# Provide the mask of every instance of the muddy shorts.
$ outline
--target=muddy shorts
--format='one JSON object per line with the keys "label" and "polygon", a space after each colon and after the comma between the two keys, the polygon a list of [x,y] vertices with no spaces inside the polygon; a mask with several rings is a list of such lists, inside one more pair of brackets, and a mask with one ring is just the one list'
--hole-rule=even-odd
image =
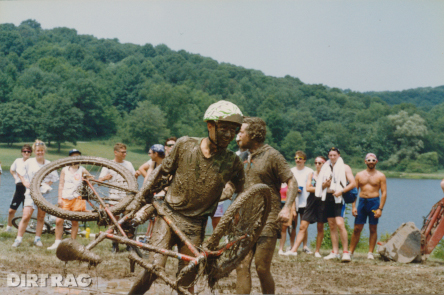
{"label": "muddy shorts", "polygon": [[375,197],[377,198],[359,198],[359,202],[357,210],[357,215],[355,219],[355,224],[365,224],[367,220],[367,216],[369,220],[369,224],[374,225],[378,224],[379,218],[375,218],[373,213],[372,210],[376,210],[379,208],[380,202],[380,197]]}
{"label": "muddy shorts", "polygon": [[[205,220],[201,218],[190,218],[174,212],[167,206],[163,203],[162,207],[165,212],[188,238],[192,244],[198,247],[202,244],[204,236],[206,222],[208,218],[206,215]],[[173,245],[177,245],[179,252],[186,255],[194,256],[185,244],[174,232],[168,225],[164,219],[158,216],[153,227],[150,243],[153,246],[168,250],[172,249]],[[135,284],[137,284],[139,289],[137,294],[145,292],[156,278],[149,271],[145,270],[138,278]],[[167,260],[167,256],[157,253],[151,253],[146,262],[156,265],[164,267]],[[178,283],[181,286],[188,286],[193,282],[197,274],[197,269],[184,275]],[[177,274],[188,264],[180,259]]]}
{"label": "muddy shorts", "polygon": [[77,212],[86,211],[86,201],[84,200],[79,196],[80,197],[70,200],[66,199],[62,199],[62,209],[64,210],[73,211]]}
{"label": "muddy shorts", "polygon": [[316,197],[312,192],[307,199],[307,204],[305,208],[305,210],[302,217],[302,220],[309,222],[310,224],[317,223],[325,223],[328,221],[327,220],[324,216],[324,212],[325,202],[323,202],[321,198]]}
{"label": "muddy shorts", "polygon": [[344,202],[339,203],[335,203],[335,198],[332,193],[327,193],[326,199],[325,202],[325,207],[324,214],[325,218],[327,218],[344,217],[345,209],[346,207]]}
{"label": "muddy shorts", "polygon": [[10,209],[17,210],[21,203],[22,204],[23,204],[25,199],[25,194],[26,188],[23,184],[23,183],[20,182],[16,184],[16,189],[12,200],[10,205]]}

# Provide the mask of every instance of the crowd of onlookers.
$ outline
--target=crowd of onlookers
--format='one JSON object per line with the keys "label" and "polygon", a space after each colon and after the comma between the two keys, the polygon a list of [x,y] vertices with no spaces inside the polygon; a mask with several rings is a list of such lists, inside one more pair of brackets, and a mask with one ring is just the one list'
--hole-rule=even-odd
{"label": "crowd of onlookers", "polygon": [[[303,244],[302,253],[312,254],[316,257],[321,257],[320,250],[324,235],[324,224],[328,222],[331,233],[332,252],[323,259],[340,258],[339,249],[339,238],[343,248],[342,261],[349,261],[359,239],[360,233],[368,217],[370,225],[370,243],[368,258],[373,259],[373,252],[376,241],[376,228],[386,200],[386,183],[384,175],[375,169],[377,158],[375,154],[368,154],[365,159],[368,168],[354,177],[350,167],[343,162],[339,149],[332,147],[328,153],[328,159],[323,156],[316,157],[314,161],[315,170],[306,166],[307,156],[303,151],[296,151],[295,156],[295,166],[291,170],[298,184],[298,196],[292,207],[290,220],[282,224],[281,235],[279,243],[279,255],[297,255],[298,248]],[[22,157],[15,160],[11,166],[10,171],[15,179],[16,189],[10,205],[8,216],[8,223],[5,230],[11,232],[12,220],[20,204],[24,204],[23,215],[13,247],[19,246],[28,223],[33,212],[37,208],[30,197],[29,186],[33,176],[41,167],[50,162],[45,159],[46,146],[42,141],[36,140],[32,147],[26,144],[21,148]],[[148,154],[150,158],[136,170],[130,162],[125,160],[127,152],[126,145],[118,143],[114,146],[114,157],[113,161],[122,165],[130,171],[136,177],[143,176],[145,181],[151,173],[169,153],[177,141],[176,137],[169,137],[164,144],[154,144],[149,150]],[[60,175],[59,194],[59,206],[66,210],[77,211],[86,210],[85,201],[75,194],[75,188],[85,169],[80,166],[72,166],[63,168]],[[344,222],[345,202],[339,198],[343,194],[352,190],[357,187],[361,190],[359,206],[356,201],[352,203],[352,213],[356,217],[354,230],[349,251],[348,246],[348,237]],[[307,231],[309,224],[317,223],[316,247],[313,252],[309,247]],[[47,249],[54,250],[61,242],[63,230],[63,219],[57,217],[56,224],[56,241]],[[212,224],[215,228],[224,212],[223,202],[219,202],[217,209],[212,217]],[[283,183],[280,191],[282,208],[286,203],[287,184]],[[112,173],[104,168],[99,177],[99,181],[106,181],[112,178]],[[42,227],[38,224],[34,245],[42,246],[41,237]],[[76,237],[79,222],[73,221],[72,225],[71,238]],[[109,205],[114,205],[122,196],[111,190],[110,194],[115,196],[115,200],[108,201]],[[57,173],[53,173],[47,181],[49,186],[54,182],[59,180]],[[69,156],[81,156],[80,150],[74,149],[68,152]],[[38,209],[37,220],[42,221],[45,213]],[[289,232],[290,248],[284,250]],[[115,243],[113,249],[117,251],[118,247]],[[238,150],[238,155],[246,150]],[[35,158],[30,158],[34,150]],[[297,235],[297,227],[299,222],[299,231]],[[324,195],[319,195],[324,190]],[[163,190],[160,195],[165,194]],[[338,186],[333,187],[332,183]]]}

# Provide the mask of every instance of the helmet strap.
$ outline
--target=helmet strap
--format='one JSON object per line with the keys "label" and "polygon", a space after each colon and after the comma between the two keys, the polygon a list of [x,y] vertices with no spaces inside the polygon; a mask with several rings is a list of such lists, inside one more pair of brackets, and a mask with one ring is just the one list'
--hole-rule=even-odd
{"label": "helmet strap", "polygon": [[215,122],[215,141],[212,140],[209,133],[209,129],[208,132],[208,137],[211,143],[215,145],[216,145],[217,148],[221,148],[217,143],[217,122]]}

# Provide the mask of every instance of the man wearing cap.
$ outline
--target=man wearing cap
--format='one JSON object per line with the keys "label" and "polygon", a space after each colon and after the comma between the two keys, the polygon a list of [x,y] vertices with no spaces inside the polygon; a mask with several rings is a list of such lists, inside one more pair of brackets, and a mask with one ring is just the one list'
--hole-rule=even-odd
{"label": "man wearing cap", "polygon": [[[166,194],[164,202],[157,201],[164,214],[168,215],[197,248],[202,244],[204,237],[206,224],[208,217],[214,214],[224,188],[227,182],[232,182],[235,192],[241,192],[244,184],[244,173],[243,166],[238,156],[226,148],[236,135],[243,121],[243,115],[239,108],[231,102],[222,100],[209,106],[204,116],[208,132],[208,137],[202,138],[196,138],[185,136],[178,140],[171,151],[162,162],[162,165],[149,176],[147,184],[151,183],[155,185],[164,177],[169,175],[173,176],[171,183]],[[150,243],[154,246],[170,250],[176,244],[180,253],[188,255],[193,255],[186,245],[182,242],[162,218],[158,218],[154,225]],[[128,294],[144,294],[158,277],[147,270],[142,271]],[[153,253],[149,257],[147,262],[156,265],[165,266],[167,257],[161,254]],[[196,277],[196,271],[185,274],[177,283],[181,286],[191,286]],[[179,260],[179,271],[186,266],[185,261]],[[189,287],[189,291],[193,292],[193,287]]]}
{"label": "man wearing cap", "polygon": [[[352,213],[355,218],[355,222],[353,234],[351,239],[350,248],[352,255],[359,241],[361,232],[368,217],[369,221],[369,227],[370,231],[368,259],[374,259],[373,252],[377,239],[377,225],[386,201],[387,191],[386,178],[384,174],[376,169],[376,165],[378,161],[376,155],[372,153],[368,153],[365,158],[365,164],[367,165],[367,169],[358,173],[355,178],[357,190],[360,190],[358,207],[356,209],[356,200],[352,205]],[[381,192],[381,198],[379,193],[379,192]]]}
{"label": "man wearing cap", "polygon": [[[80,184],[81,186],[83,174],[90,174],[83,166],[75,165],[63,167],[61,172],[58,193],[58,205],[64,210],[80,212],[86,210],[86,203],[76,191]],[[56,239],[53,245],[47,248],[49,250],[56,250],[62,240],[64,219],[60,218],[56,218],[56,226],[55,233]],[[71,238],[75,239],[78,231],[79,225],[78,221],[71,221],[72,225],[71,230]],[[76,149],[69,150],[69,156],[80,156],[81,152]]]}
{"label": "man wearing cap", "polygon": [[[163,145],[159,144],[153,144],[155,145],[151,146],[148,153],[150,157],[150,160],[148,161],[140,167],[139,166],[138,172],[139,170],[142,175],[144,175],[144,183],[146,182],[149,176],[154,170],[158,165],[160,165],[165,157],[165,149]],[[146,168],[146,172],[142,170]]]}

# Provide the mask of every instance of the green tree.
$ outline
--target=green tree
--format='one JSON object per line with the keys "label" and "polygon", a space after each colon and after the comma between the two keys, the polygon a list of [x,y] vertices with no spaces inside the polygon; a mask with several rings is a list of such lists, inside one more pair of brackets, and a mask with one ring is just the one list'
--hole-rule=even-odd
{"label": "green tree", "polygon": [[280,147],[280,150],[284,156],[287,160],[292,160],[294,157],[296,151],[299,150],[305,151],[306,147],[306,143],[303,138],[299,131],[290,131],[284,139],[283,142]]}
{"label": "green tree", "polygon": [[49,142],[53,141],[56,142],[58,147],[58,152],[60,152],[61,144],[67,141],[76,144],[82,133],[82,129],[83,113],[77,108],[74,105],[70,98],[60,96],[53,94],[51,94],[44,97],[36,104],[39,111],[39,123],[38,134],[41,139]]}
{"label": "green tree", "polygon": [[24,103],[15,101],[1,104],[0,111],[0,141],[10,144],[21,141],[30,140],[34,139],[36,134],[35,129],[36,131],[37,126],[36,111],[32,108]]}
{"label": "green tree", "polygon": [[169,136],[169,131],[166,127],[166,121],[165,116],[162,112],[159,107],[154,105],[148,101],[142,101],[144,102],[139,102],[137,108],[131,111],[125,119],[122,127],[120,133],[124,142],[132,142],[138,144],[145,144],[145,150],[148,151],[151,145],[164,142],[165,138]]}

